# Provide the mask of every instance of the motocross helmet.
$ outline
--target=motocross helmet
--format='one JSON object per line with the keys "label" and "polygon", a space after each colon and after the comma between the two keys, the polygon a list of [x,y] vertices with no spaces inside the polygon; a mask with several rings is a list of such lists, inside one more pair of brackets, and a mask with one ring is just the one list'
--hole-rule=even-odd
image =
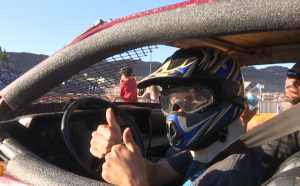
{"label": "motocross helmet", "polygon": [[228,133],[227,126],[233,121],[240,116],[244,109],[245,101],[243,79],[240,69],[233,59],[230,58],[228,54],[218,49],[207,47],[200,47],[196,48],[181,49],[177,51],[170,57],[154,72],[142,80],[137,84],[138,88],[143,88],[152,85],[158,85],[162,87],[160,95],[160,102],[162,111],[166,117],[167,136],[171,146],[178,150],[199,150],[207,147],[218,140],[225,142]]}

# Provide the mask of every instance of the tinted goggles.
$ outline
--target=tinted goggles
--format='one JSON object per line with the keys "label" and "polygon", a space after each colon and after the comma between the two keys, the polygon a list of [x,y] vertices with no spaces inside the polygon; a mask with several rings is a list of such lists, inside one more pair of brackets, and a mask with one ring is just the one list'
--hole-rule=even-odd
{"label": "tinted goggles", "polygon": [[167,114],[173,111],[178,111],[179,107],[183,109],[187,114],[190,114],[198,112],[202,112],[205,110],[214,103],[215,99],[214,96],[214,92],[211,88],[203,86],[186,86],[184,87],[177,87],[165,90],[162,91],[160,97],[160,101],[163,113]]}
{"label": "tinted goggles", "polygon": [[293,79],[298,78],[299,81],[300,79],[300,74],[291,69],[290,68],[287,72],[287,77]]}

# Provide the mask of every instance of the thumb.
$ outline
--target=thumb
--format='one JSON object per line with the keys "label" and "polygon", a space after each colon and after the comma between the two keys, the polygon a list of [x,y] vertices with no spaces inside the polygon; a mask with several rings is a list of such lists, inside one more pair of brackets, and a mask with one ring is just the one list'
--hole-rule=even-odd
{"label": "thumb", "polygon": [[131,152],[135,152],[137,147],[134,141],[130,128],[126,128],[123,133],[123,140],[125,145]]}
{"label": "thumb", "polygon": [[117,127],[119,127],[115,119],[115,116],[112,110],[112,108],[108,108],[106,111],[106,116],[109,127],[110,126],[114,129]]}
{"label": "thumb", "polygon": [[112,131],[113,131],[117,138],[116,141],[117,139],[116,143],[121,143],[122,139],[122,136],[120,127],[116,121],[115,118],[115,116],[112,109],[110,108],[109,107],[106,111],[106,116],[108,124],[110,127]]}

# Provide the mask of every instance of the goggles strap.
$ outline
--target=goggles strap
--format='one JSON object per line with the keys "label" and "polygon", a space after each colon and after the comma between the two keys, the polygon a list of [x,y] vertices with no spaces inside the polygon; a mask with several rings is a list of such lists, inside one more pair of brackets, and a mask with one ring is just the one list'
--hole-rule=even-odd
{"label": "goggles strap", "polygon": [[241,96],[228,95],[222,100],[224,100],[230,103],[234,106],[244,109],[245,109],[245,105],[244,105],[246,101],[246,98],[245,98]]}

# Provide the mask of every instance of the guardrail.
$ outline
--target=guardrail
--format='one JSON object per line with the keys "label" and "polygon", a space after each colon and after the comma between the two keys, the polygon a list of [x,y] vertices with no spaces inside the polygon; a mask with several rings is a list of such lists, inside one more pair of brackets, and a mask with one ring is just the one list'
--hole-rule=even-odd
{"label": "guardrail", "polygon": [[111,101],[114,102],[123,102],[123,98],[121,97],[116,97]]}
{"label": "guardrail", "polygon": [[[150,98],[146,98],[138,97],[138,102],[145,102],[150,103],[151,102]],[[123,98],[121,97],[115,97],[112,102],[123,102]]]}

